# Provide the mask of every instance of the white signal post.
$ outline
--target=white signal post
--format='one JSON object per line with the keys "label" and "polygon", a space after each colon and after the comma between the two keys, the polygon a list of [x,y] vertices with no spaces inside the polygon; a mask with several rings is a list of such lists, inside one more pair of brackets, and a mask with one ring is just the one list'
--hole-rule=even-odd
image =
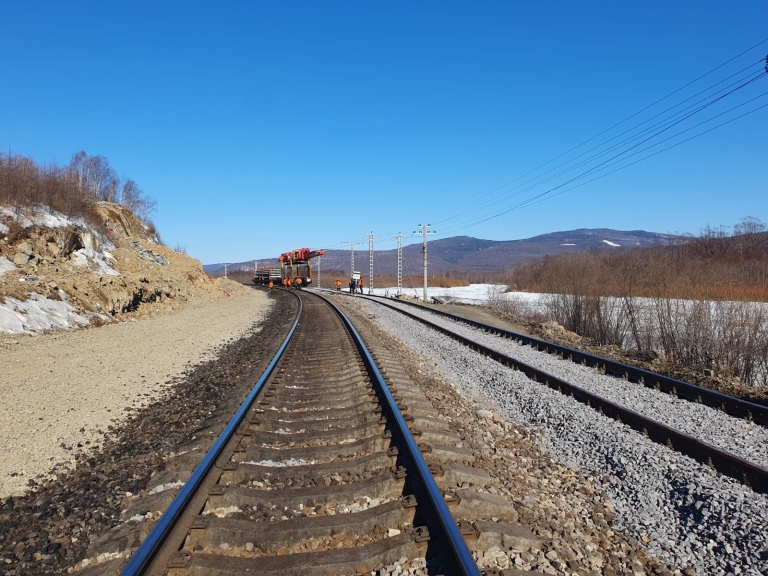
{"label": "white signal post", "polygon": [[373,286],[373,279],[374,269],[373,265],[374,251],[374,235],[372,231],[369,235],[369,271],[368,294],[372,294]]}
{"label": "white signal post", "polygon": [[427,280],[428,276],[427,260],[427,234],[436,234],[436,231],[428,230],[431,226],[431,224],[419,224],[418,227],[422,230],[413,232],[414,234],[423,233],[423,281],[424,283],[423,300],[426,305],[428,299],[428,284]]}

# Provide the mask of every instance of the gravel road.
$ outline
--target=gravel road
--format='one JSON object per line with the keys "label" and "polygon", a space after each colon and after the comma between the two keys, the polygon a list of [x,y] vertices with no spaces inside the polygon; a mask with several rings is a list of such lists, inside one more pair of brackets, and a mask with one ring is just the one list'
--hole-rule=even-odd
{"label": "gravel road", "polygon": [[212,358],[223,344],[240,337],[266,314],[270,302],[265,293],[254,290],[241,290],[232,296],[201,300],[175,313],[142,320],[70,332],[59,332],[36,336],[0,336],[0,355],[3,359],[0,376],[0,450],[0,498],[23,493],[32,478],[49,475],[55,464],[73,463],[76,452],[98,445],[104,432],[124,415],[145,405],[194,364]]}

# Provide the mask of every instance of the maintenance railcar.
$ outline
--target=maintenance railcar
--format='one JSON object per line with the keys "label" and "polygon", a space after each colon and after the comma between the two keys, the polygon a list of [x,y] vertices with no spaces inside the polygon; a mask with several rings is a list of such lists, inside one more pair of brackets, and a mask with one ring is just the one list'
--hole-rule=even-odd
{"label": "maintenance railcar", "polygon": [[254,284],[261,285],[278,285],[299,287],[312,285],[312,272],[311,259],[324,254],[324,250],[311,250],[306,247],[282,254],[278,259],[281,267],[265,267],[257,270],[254,274]]}

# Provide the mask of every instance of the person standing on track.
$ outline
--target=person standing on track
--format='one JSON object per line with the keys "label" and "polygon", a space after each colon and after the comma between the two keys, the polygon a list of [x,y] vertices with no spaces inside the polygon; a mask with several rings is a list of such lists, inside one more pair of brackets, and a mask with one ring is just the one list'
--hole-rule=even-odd
{"label": "person standing on track", "polygon": [[358,289],[360,294],[363,294],[364,283],[362,278],[361,277],[358,281]]}

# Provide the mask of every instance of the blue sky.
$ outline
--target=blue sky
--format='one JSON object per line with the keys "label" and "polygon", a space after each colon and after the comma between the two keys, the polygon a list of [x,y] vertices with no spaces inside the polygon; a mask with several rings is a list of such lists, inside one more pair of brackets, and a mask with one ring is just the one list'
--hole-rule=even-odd
{"label": "blue sky", "polygon": [[[767,103],[768,75],[654,137],[653,131],[600,157],[594,155],[732,83],[758,75],[768,50],[768,1],[747,1],[417,2],[330,1],[244,2],[74,2],[0,0],[0,144],[3,150],[65,165],[76,151],[106,156],[120,175],[131,178],[159,204],[153,218],[165,243],[208,263],[268,258],[298,247],[344,249],[351,241],[367,251],[369,232],[376,234],[376,249],[394,248],[398,232],[411,244],[418,223],[431,223],[435,238],[463,235],[503,241],[579,227],[698,234],[704,226],[734,225],[747,215],[768,222],[768,107],[593,182],[590,176],[565,184],[623,151],[626,164]],[[635,117],[629,117],[756,45],[752,50]],[[562,164],[595,146],[604,146],[579,157],[582,167]],[[668,112],[664,111],[715,85],[713,89]],[[595,136],[587,145],[557,157]],[[690,129],[664,144],[662,139]]]}

